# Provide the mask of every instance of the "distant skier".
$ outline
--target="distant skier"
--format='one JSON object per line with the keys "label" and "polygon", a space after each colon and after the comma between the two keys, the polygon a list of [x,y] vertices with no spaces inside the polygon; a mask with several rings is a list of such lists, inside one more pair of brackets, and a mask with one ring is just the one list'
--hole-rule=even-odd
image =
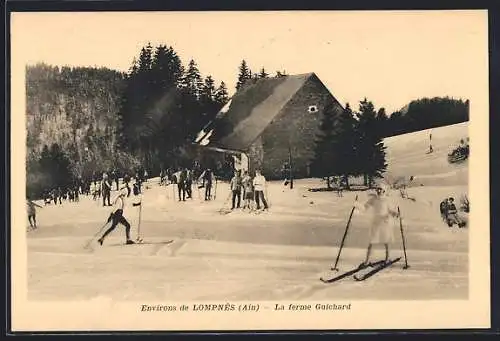
{"label": "distant skier", "polygon": [[343,197],[343,192],[344,186],[346,186],[345,182],[345,178],[343,177],[339,177],[337,180],[337,188],[336,186],[337,192],[337,196],[339,197]]}
{"label": "distant skier", "polygon": [[207,201],[211,199],[212,193],[211,193],[213,181],[213,174],[211,170],[212,169],[207,169],[202,175],[203,182],[205,186],[205,201]]}
{"label": "distant skier", "polygon": [[164,172],[163,167],[160,171],[160,184],[159,182],[160,186],[166,185],[165,184],[165,170]]}
{"label": "distant skier", "polygon": [[178,181],[177,186],[178,184],[178,195],[179,201],[185,201],[186,199],[186,192],[187,174],[187,170],[185,169],[180,172]]}
{"label": "distant skier", "polygon": [[61,206],[62,202],[62,195],[63,195],[62,191],[60,187],[58,187],[58,188],[54,190],[54,194],[53,199],[54,197],[54,202],[57,206],[57,203],[58,201]]}
{"label": "distant skier", "polygon": [[251,210],[253,205],[252,204],[253,199],[254,201],[254,196],[253,181],[249,174],[248,175],[248,171],[245,171],[243,176],[242,181],[244,201],[243,209],[247,208]]}
{"label": "distant skier", "polygon": [[36,221],[36,207],[42,208],[43,207],[39,205],[34,202],[29,198],[27,200],[27,210],[28,218],[30,225],[32,229],[36,229],[37,228]]}
{"label": "distant skier", "polygon": [[127,190],[127,197],[129,197],[131,193],[131,189],[129,184],[131,180],[130,175],[129,177],[128,173],[124,173],[126,174],[123,177],[123,181]]}
{"label": "distant skier", "polygon": [[103,235],[98,241],[100,245],[102,245],[106,236],[114,230],[118,224],[124,225],[126,229],[126,244],[135,244],[130,238],[130,229],[131,227],[129,223],[125,218],[123,214],[124,213],[125,199],[126,195],[127,195],[126,191],[122,190],[114,201],[115,209],[108,219],[108,222],[112,220],[112,225]]}
{"label": "distant skier", "polygon": [[393,242],[394,238],[393,231],[393,226],[390,220],[391,217],[398,217],[398,212],[390,207],[390,206],[385,187],[377,186],[376,189],[376,194],[371,196],[367,202],[363,205],[357,204],[356,207],[359,211],[368,211],[371,215],[370,240],[367,250],[366,257],[363,265],[369,265],[372,246],[378,244],[383,244],[385,248],[385,262],[389,262],[389,244]]}
{"label": "distant skier", "polygon": [[[112,206],[110,202],[111,186],[112,186],[108,176],[107,173],[103,173],[101,188],[103,199],[103,206]],[[106,203],[107,200],[107,205]]]}
{"label": "distant skier", "polygon": [[255,200],[257,208],[257,210],[260,210],[260,203],[261,199],[264,206],[264,210],[268,210],[268,204],[264,195],[264,191],[266,187],[266,180],[264,176],[262,175],[260,170],[256,170],[256,175],[254,179],[253,178],[253,183],[255,194]]}
{"label": "distant skier", "polygon": [[432,140],[432,132],[430,132],[429,137],[429,153],[428,151],[429,155],[431,153],[433,153]]}
{"label": "distant skier", "polygon": [[135,183],[133,186],[133,193],[134,197],[132,199],[132,206],[140,206],[142,200],[142,196],[140,191],[139,188],[138,184]]}
{"label": "distant skier", "polygon": [[135,182],[138,184],[140,192],[142,192],[142,179],[143,181],[142,177],[141,177],[139,172],[137,172],[135,176]]}
{"label": "distant skier", "polygon": [[[241,171],[239,170],[235,172],[235,174],[231,180],[230,185],[230,186],[232,193],[232,208],[230,209],[234,210],[236,204],[236,207],[236,208],[240,208],[241,202],[241,192],[242,184]],[[237,199],[237,203],[236,203],[236,199]]]}

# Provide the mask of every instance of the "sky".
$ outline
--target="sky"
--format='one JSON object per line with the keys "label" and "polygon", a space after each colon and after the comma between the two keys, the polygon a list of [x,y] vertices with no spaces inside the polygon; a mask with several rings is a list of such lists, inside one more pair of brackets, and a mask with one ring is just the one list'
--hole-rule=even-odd
{"label": "sky", "polygon": [[196,61],[203,76],[210,74],[217,82],[224,81],[233,94],[240,61],[245,58],[252,71],[258,72],[262,66],[272,75],[277,70],[284,70],[289,74],[315,72],[341,104],[349,103],[354,108],[358,108],[359,101],[366,97],[378,108],[383,107],[390,113],[401,108],[412,100],[423,97],[446,96],[469,99],[477,76],[474,66],[487,62],[487,11],[346,11],[294,11],[290,12],[177,12],[25,13],[13,13],[11,29],[12,52],[26,64],[42,62],[54,65],[89,66],[102,66],[126,72],[142,47],[150,41],[153,46],[164,44],[174,47],[185,65],[192,59]]}

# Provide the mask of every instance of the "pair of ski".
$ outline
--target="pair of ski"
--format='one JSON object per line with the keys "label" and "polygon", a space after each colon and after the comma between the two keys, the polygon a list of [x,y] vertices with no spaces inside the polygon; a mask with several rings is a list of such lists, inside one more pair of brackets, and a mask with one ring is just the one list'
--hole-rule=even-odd
{"label": "pair of ski", "polygon": [[[397,258],[386,262],[384,261],[376,261],[378,262],[367,264],[369,265],[362,264],[355,268],[332,278],[319,278],[324,283],[332,283],[338,281],[347,277],[352,276],[357,281],[363,281],[371,277],[381,271],[391,266],[402,259],[399,257]],[[368,268],[373,268],[367,272],[359,273]]]}

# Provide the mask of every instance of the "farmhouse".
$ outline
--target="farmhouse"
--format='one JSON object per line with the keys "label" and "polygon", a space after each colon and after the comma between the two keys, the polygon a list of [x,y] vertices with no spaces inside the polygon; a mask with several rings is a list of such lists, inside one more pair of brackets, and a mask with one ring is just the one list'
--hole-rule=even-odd
{"label": "farmhouse", "polygon": [[310,165],[314,157],[315,142],[323,116],[323,111],[329,100],[333,103],[333,108],[338,114],[344,109],[314,73],[308,73],[274,78],[265,78],[250,82],[240,89],[217,115],[215,119],[200,131],[195,141],[196,144],[216,151],[233,154],[235,158],[235,169],[247,169],[252,173],[259,167],[268,179],[281,178],[283,166],[291,161],[294,178],[310,177]]}

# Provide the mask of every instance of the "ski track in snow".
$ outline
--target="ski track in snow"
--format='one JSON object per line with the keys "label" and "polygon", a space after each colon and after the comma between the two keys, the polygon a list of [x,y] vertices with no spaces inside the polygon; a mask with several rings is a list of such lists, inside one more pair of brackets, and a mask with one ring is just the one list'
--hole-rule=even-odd
{"label": "ski track in snow", "polygon": [[[37,211],[38,230],[27,232],[29,298],[36,300],[76,300],[106,296],[116,300],[281,300],[382,299],[387,300],[468,299],[468,229],[448,228],[439,217],[439,201],[453,195],[457,200],[468,191],[463,174],[467,174],[467,164],[447,165],[446,155],[467,133],[467,125],[463,124],[433,130],[433,145],[435,153],[426,155],[428,134],[423,132],[387,139],[389,168],[387,174],[391,177],[414,175],[416,186],[408,188],[408,193],[415,201],[400,198],[398,190],[390,193],[391,199],[402,211],[410,270],[403,270],[404,260],[361,283],[348,277],[336,283],[324,284],[318,278],[353,269],[363,260],[368,236],[368,218],[359,214],[354,215],[339,264],[340,272],[329,271],[335,260],[348,216],[356,195],[362,200],[366,199],[367,192],[345,192],[341,199],[333,192],[311,192],[307,189],[323,186],[318,179],[296,179],[294,190],[284,188],[280,182],[270,182],[268,190],[270,211],[257,215],[240,211],[224,215],[218,213],[228,197],[228,183],[218,183],[216,201],[202,201],[203,193],[193,186],[193,198],[181,203],[173,198],[172,186],[160,187],[157,179],[149,179],[144,195],[141,228],[145,245],[121,246],[124,241],[124,229],[118,226],[101,247],[94,242],[89,250],[82,247],[109,216],[110,208],[102,207],[102,203],[83,196],[79,203],[65,203],[61,206],[48,205]],[[399,221],[394,221],[395,242],[391,247],[391,257],[403,256],[399,226]],[[133,227],[131,235],[135,238],[138,214],[134,209],[127,208],[125,215]],[[383,258],[383,249],[375,248],[373,257]],[[442,179],[446,183],[437,186]]]}

